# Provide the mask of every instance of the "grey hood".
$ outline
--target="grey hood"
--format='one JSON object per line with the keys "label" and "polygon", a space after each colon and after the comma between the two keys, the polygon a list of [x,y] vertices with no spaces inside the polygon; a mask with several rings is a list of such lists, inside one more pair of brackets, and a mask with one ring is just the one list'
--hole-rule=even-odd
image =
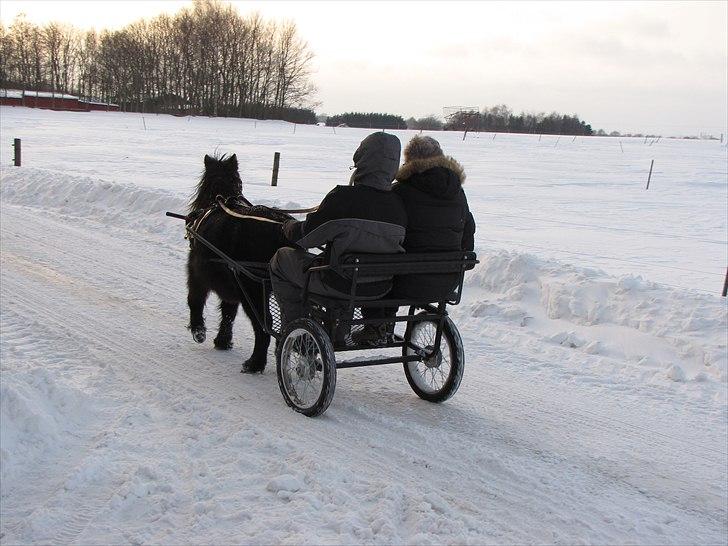
{"label": "grey hood", "polygon": [[377,132],[366,137],[361,143],[353,156],[354,163],[356,168],[351,177],[351,183],[355,185],[368,186],[380,190],[389,190],[399,167],[401,148],[401,143],[396,136],[382,132]]}

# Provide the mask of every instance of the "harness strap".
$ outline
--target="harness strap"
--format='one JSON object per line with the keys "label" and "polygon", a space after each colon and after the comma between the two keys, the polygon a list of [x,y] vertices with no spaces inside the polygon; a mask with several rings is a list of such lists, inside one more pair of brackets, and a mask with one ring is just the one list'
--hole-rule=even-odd
{"label": "harness strap", "polygon": [[239,213],[232,210],[226,206],[222,197],[218,195],[217,202],[221,209],[229,215],[237,218],[248,219],[252,219],[272,223],[278,224],[282,224],[283,222],[262,217],[258,216],[248,215],[244,215]]}
{"label": "harness strap", "polygon": [[315,206],[316,207],[312,207],[303,209],[280,209],[276,208],[275,210],[283,213],[294,213],[292,214],[299,213],[308,213],[317,211],[319,207]]}
{"label": "harness strap", "polygon": [[[214,206],[206,210],[204,214],[192,222],[191,227],[194,231],[197,231],[202,223],[207,217],[214,209]],[[186,230],[184,238],[189,240],[189,235]],[[191,247],[194,239],[190,239],[190,245]]]}

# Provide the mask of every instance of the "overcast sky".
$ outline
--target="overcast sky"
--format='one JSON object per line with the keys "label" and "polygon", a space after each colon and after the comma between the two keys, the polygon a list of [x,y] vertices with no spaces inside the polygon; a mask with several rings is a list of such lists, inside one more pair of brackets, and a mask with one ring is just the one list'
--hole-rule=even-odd
{"label": "overcast sky", "polygon": [[[316,55],[314,64],[319,112],[378,111],[420,116],[433,113],[441,116],[444,105],[484,106],[504,103],[516,110],[577,113],[595,128],[674,134],[721,133],[728,124],[728,2],[422,2],[328,2],[232,2],[242,14],[256,10],[268,17],[293,19]],[[63,21],[82,27],[117,28],[137,18],[153,16],[163,11],[172,13],[190,2],[174,1],[78,1],[0,0],[0,17],[6,25],[21,10],[34,22]]]}

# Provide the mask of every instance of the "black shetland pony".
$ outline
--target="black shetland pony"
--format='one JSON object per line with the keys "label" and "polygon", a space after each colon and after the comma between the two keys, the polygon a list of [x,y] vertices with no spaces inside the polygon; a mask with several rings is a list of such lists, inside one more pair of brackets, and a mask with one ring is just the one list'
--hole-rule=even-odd
{"label": "black shetland pony", "polygon": [[[190,218],[201,218],[208,209],[213,209],[197,226],[197,233],[233,259],[238,261],[269,262],[276,250],[286,245],[280,224],[252,219],[242,219],[230,215],[216,205],[218,195],[225,198],[242,196],[242,182],[238,172],[237,158],[234,154],[226,158],[223,154],[220,158],[204,155],[205,170],[190,205]],[[243,364],[242,371],[248,373],[261,372],[265,369],[270,337],[258,322],[247,300],[241,296],[233,274],[209,249],[199,242],[192,241],[188,261],[188,303],[190,310],[190,321],[189,328],[195,341],[202,344],[206,338],[206,329],[203,313],[205,302],[211,290],[220,297],[220,325],[214,343],[216,348],[225,350],[232,348],[232,328],[240,303],[250,320],[254,331],[255,343],[252,354]],[[262,284],[241,276],[240,280],[259,316],[263,317],[266,311]],[[270,209],[256,206],[240,212],[247,214],[268,217],[281,221],[292,217]]]}

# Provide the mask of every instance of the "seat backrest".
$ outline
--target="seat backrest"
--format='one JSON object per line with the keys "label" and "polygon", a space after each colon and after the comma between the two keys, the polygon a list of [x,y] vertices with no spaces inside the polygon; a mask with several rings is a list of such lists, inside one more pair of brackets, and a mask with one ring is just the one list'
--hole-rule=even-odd
{"label": "seat backrest", "polygon": [[457,273],[472,269],[478,263],[476,254],[471,251],[456,251],[452,252],[383,254],[347,254],[341,257],[339,263],[330,265],[333,270],[350,277],[355,269],[361,275],[365,276],[418,274],[437,273]]}

